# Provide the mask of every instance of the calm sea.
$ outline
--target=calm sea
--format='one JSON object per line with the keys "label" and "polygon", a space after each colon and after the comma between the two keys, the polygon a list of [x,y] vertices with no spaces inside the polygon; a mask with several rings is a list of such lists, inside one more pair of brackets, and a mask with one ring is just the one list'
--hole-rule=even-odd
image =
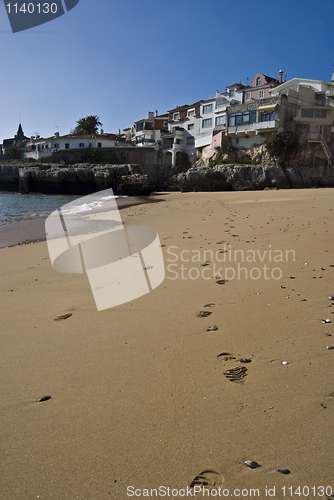
{"label": "calm sea", "polygon": [[22,194],[11,192],[0,191],[0,226],[7,226],[19,221],[26,220],[32,220],[40,218],[46,218],[48,214],[65,204],[81,196],[63,195],[51,195],[34,193],[30,194]]}
{"label": "calm sea", "polygon": [[[45,240],[45,220],[51,212],[74,200],[82,197],[82,195],[51,195],[35,193],[27,194],[21,194],[13,192],[0,191],[0,248],[37,241]],[[149,197],[120,197],[116,196],[119,209],[136,204],[145,203],[152,201]],[[76,207],[75,212],[86,211],[88,206],[84,201],[83,204]],[[91,204],[95,206],[98,200]],[[101,200],[105,200],[108,198],[102,197]]]}

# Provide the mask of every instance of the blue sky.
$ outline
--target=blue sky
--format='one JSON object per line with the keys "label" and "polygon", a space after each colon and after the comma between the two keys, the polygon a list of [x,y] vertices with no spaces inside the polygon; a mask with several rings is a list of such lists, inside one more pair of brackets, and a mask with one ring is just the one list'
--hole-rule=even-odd
{"label": "blue sky", "polygon": [[235,2],[220,0],[128,0],[123,2],[111,0],[80,0],[76,7],[61,17],[39,27],[12,34],[4,3],[0,0],[1,90],[0,140],[15,136],[20,118],[25,135],[49,137],[59,130],[61,135],[69,133],[79,118],[92,114],[99,115],[105,132],[114,133],[145,117],[148,111],[159,110],[159,115],[177,106],[207,98],[218,90],[222,92],[227,86],[240,81],[245,85],[258,72],[277,78],[279,69],[283,69],[287,79],[298,77],[330,81],[334,56],[334,0],[282,0],[275,2],[260,0],[239,0]]}

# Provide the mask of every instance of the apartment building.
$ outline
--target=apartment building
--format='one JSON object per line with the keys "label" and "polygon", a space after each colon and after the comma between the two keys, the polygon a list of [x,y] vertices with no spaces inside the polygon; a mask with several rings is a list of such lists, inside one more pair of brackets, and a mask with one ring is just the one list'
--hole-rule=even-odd
{"label": "apartment building", "polygon": [[158,111],[154,112],[149,111],[146,118],[135,122],[131,129],[131,140],[134,145],[144,147],[154,147],[156,143],[160,140],[162,134],[168,131],[168,120],[169,116],[168,114],[158,115]]}

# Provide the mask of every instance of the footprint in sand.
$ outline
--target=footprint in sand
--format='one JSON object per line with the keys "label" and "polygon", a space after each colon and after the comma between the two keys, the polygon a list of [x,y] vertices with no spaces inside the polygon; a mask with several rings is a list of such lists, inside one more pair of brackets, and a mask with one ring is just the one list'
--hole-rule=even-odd
{"label": "footprint in sand", "polygon": [[54,318],[54,321],[58,321],[65,320],[72,316],[72,313],[67,313],[67,314],[56,316],[58,317]]}
{"label": "footprint in sand", "polygon": [[224,373],[225,377],[229,379],[230,381],[234,382],[238,382],[243,381],[243,378],[248,375],[247,371],[248,371],[246,367],[244,366],[237,366],[237,367],[227,370]]}
{"label": "footprint in sand", "polygon": [[220,285],[222,284],[226,284],[228,281],[229,280],[221,279],[216,279],[216,283]]}
{"label": "footprint in sand", "polygon": [[209,311],[200,311],[195,315],[198,317],[207,317],[213,313]]}
{"label": "footprint in sand", "polygon": [[219,361],[227,361],[236,359],[232,354],[225,352],[221,352],[217,357]]}
{"label": "footprint in sand", "polygon": [[217,305],[214,303],[209,303],[205,305],[203,306],[205,307],[214,307]]}
{"label": "footprint in sand", "polygon": [[[204,487],[209,490],[216,489],[223,485],[224,477],[220,474],[214,471],[210,470],[205,470],[195,477],[191,483],[189,488],[194,488],[195,486],[200,487],[201,490]],[[201,491],[196,488],[194,494]]]}

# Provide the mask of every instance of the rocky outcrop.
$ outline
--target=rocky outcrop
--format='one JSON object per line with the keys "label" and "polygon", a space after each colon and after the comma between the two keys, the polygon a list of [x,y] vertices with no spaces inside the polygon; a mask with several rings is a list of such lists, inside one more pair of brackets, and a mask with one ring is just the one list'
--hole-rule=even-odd
{"label": "rocky outcrop", "polygon": [[131,195],[146,195],[151,192],[152,186],[147,175],[141,175],[139,165],[99,165],[80,164],[72,166],[44,165],[30,167],[24,166],[0,166],[0,189],[18,190],[20,193],[39,192],[46,194],[88,194],[105,189],[112,188],[116,194]]}
{"label": "rocky outcrop", "polygon": [[261,190],[267,188],[277,188],[281,189],[294,188],[327,187],[334,187],[334,169],[328,166],[316,167],[309,167],[294,166],[290,167],[272,166],[248,166],[215,165],[217,166],[198,168],[191,168],[187,172],[176,175],[172,179],[169,188],[184,191],[196,191]]}
{"label": "rocky outcrop", "polygon": [[211,191],[238,190],[261,190],[267,188],[278,188],[282,189],[293,188],[334,187],[334,168],[324,165],[315,167],[291,166],[286,167],[266,165],[218,165],[203,167],[198,166],[190,168],[187,172],[174,175],[167,183],[163,177],[157,182],[153,182],[150,175],[141,173],[141,168],[137,165],[132,164],[116,165],[102,165],[78,164],[69,166],[50,165],[30,166],[22,166],[0,165],[0,189],[18,191],[22,193],[37,192],[48,194],[75,194],[84,195],[105,189],[112,188],[116,194],[134,196],[148,196],[152,190]]}
{"label": "rocky outcrop", "polygon": [[19,166],[5,165],[0,165],[0,190],[17,191],[19,190]]}

